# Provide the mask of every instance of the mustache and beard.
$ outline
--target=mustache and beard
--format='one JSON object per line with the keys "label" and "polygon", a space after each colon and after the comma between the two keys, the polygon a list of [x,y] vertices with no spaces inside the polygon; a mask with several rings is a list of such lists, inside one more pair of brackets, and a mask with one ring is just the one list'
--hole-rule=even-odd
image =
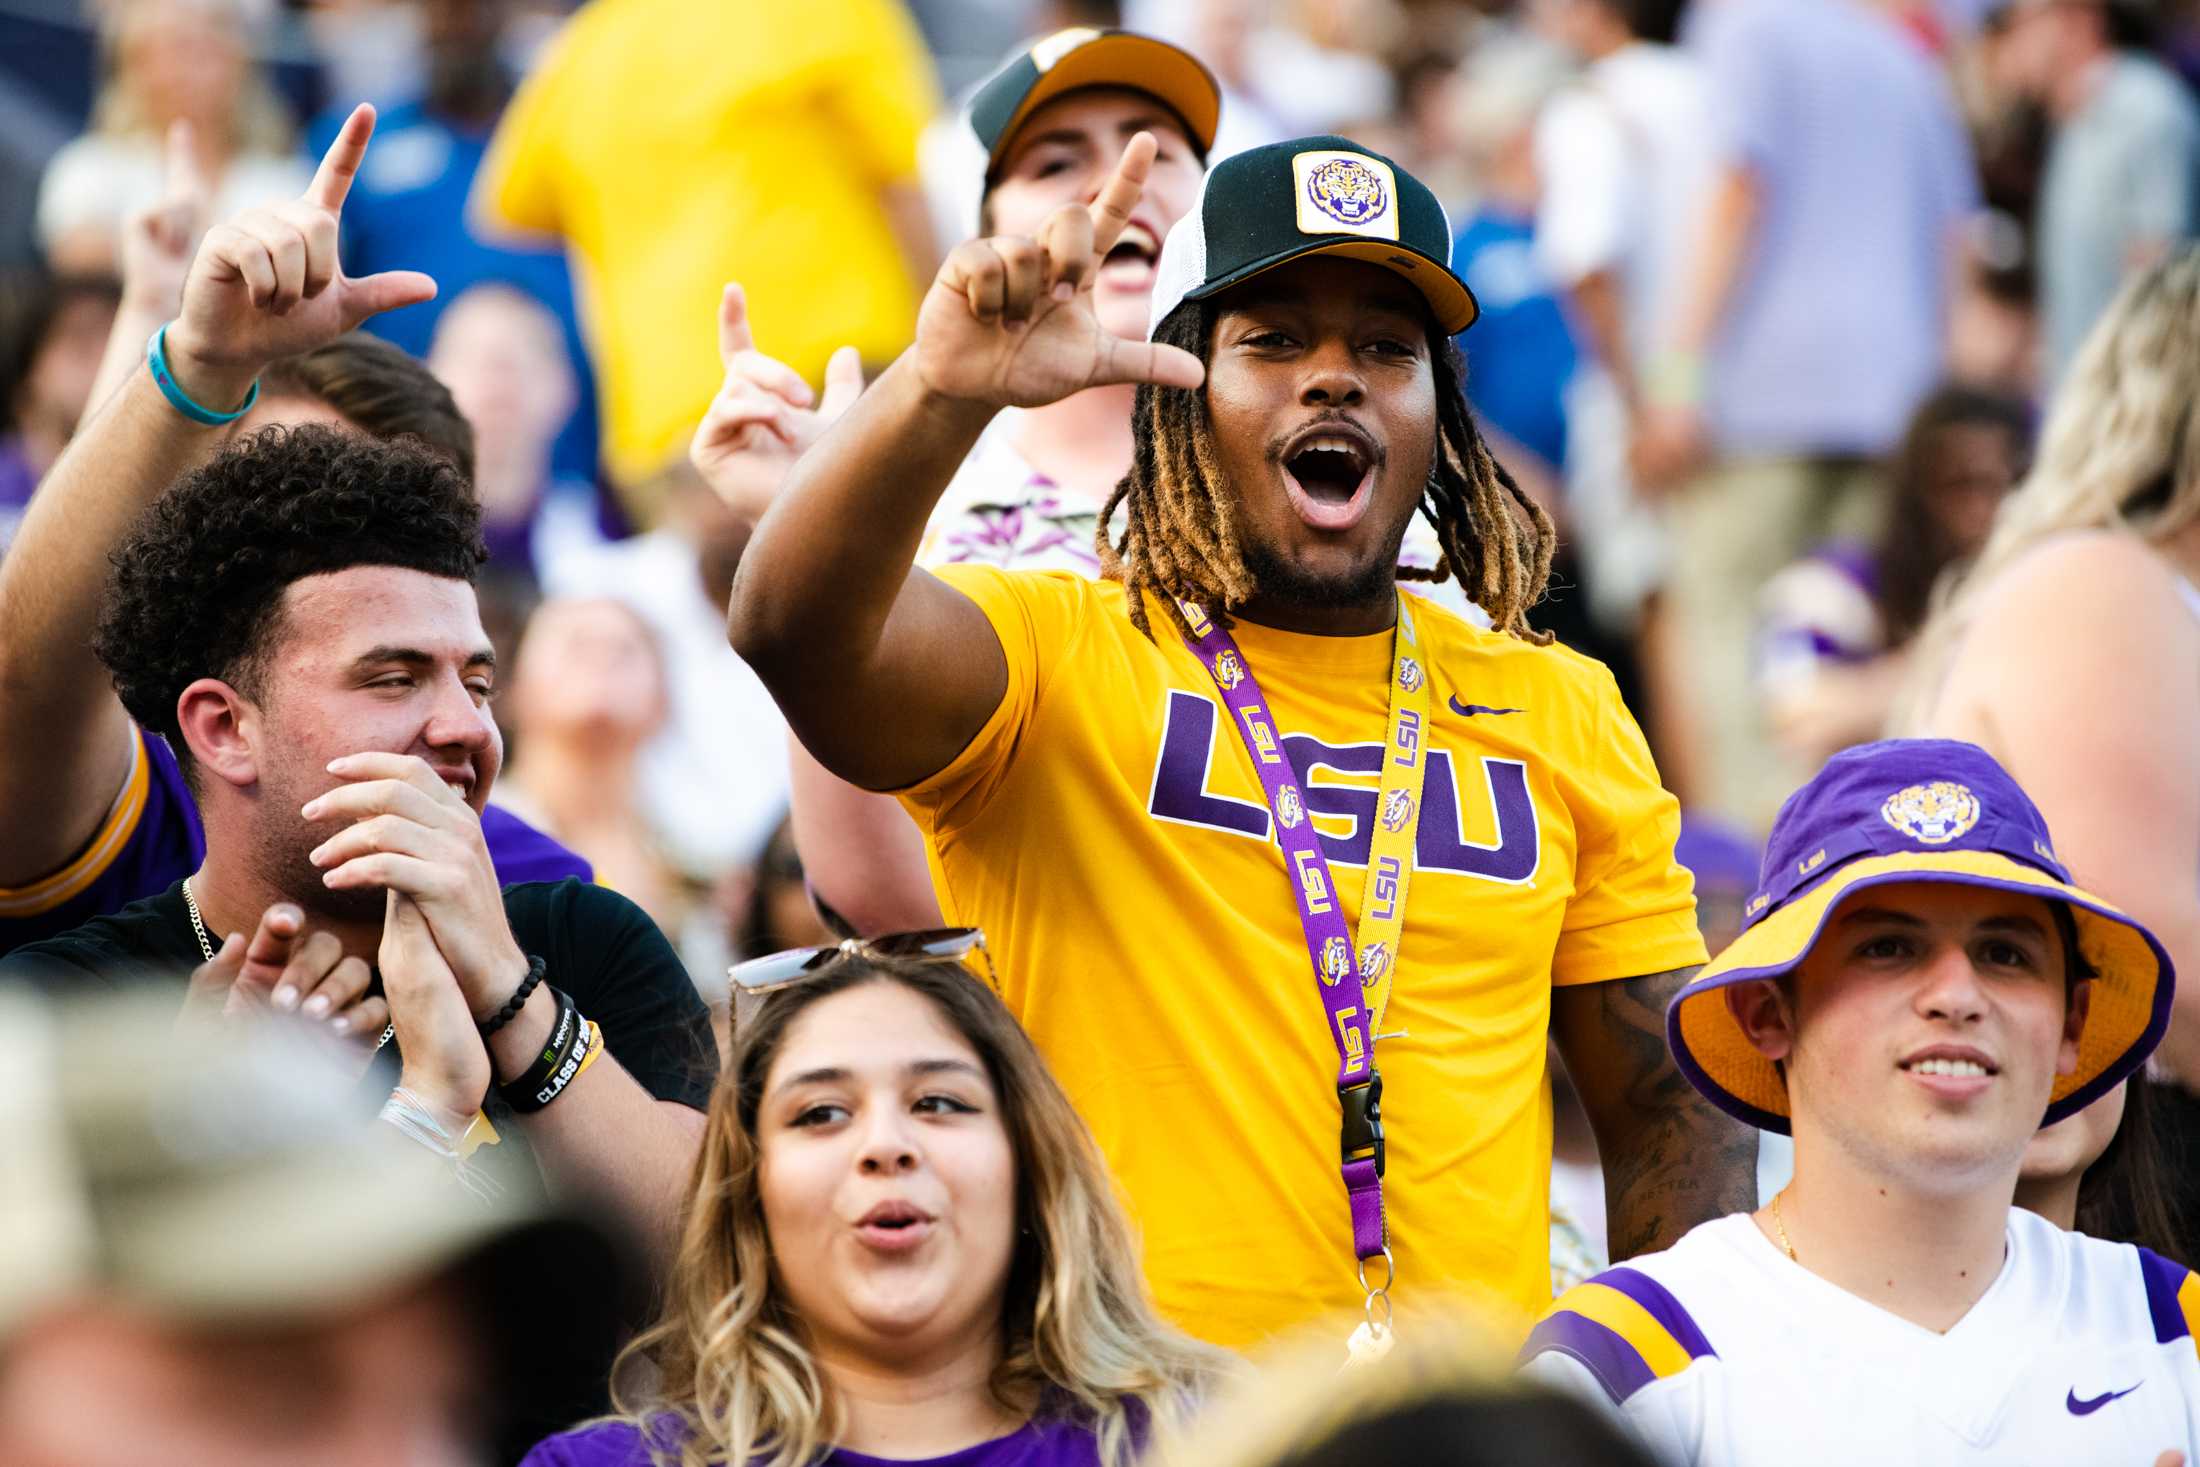
{"label": "mustache and beard", "polygon": [[[1400,551],[1412,514],[1402,519],[1383,553],[1345,574],[1320,575],[1298,564],[1288,547],[1271,543],[1244,516],[1241,508],[1237,511],[1240,559],[1263,598],[1318,610],[1367,607],[1388,600],[1395,592]],[[1270,446],[1270,462],[1281,468],[1283,438]],[[1375,469],[1379,477],[1388,461],[1388,455],[1378,448]]]}
{"label": "mustache and beard", "polygon": [[382,887],[332,889],[323,883],[324,870],[312,864],[310,853],[352,822],[342,821],[305,822],[298,813],[302,806],[329,788],[325,774],[314,771],[315,778],[281,765],[263,769],[254,812],[250,860],[265,885],[306,912],[309,926],[316,920],[351,923],[381,922],[387,901]]}
{"label": "mustache and beard", "polygon": [[1397,547],[1344,576],[1322,576],[1306,570],[1281,551],[1248,534],[1241,538],[1240,551],[1243,564],[1264,597],[1312,609],[1356,608],[1387,601],[1394,592],[1397,576]]}

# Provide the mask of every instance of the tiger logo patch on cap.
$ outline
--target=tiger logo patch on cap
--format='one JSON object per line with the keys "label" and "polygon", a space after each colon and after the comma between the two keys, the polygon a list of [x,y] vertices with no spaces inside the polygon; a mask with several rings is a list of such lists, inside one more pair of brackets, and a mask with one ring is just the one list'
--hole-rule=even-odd
{"label": "tiger logo patch on cap", "polygon": [[1924,845],[1944,845],[1973,830],[1982,814],[1982,804],[1968,786],[1948,781],[1938,781],[1904,788],[1889,796],[1882,806],[1881,815],[1889,825]]}
{"label": "tiger logo patch on cap", "polygon": [[1353,234],[1396,241],[1400,236],[1395,177],[1388,164],[1361,154],[1337,151],[1310,151],[1295,155],[1292,161],[1297,190],[1297,226],[1302,235]]}

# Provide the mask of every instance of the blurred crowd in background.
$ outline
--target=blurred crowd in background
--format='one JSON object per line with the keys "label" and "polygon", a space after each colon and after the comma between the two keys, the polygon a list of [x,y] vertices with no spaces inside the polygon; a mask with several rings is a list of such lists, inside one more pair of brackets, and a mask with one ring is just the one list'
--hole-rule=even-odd
{"label": "blurred crowd in background", "polygon": [[[1560,524],[1563,550],[1538,623],[1612,666],[1684,811],[1712,950],[1732,929],[1777,801],[1836,751],[1887,729],[1939,577],[1983,546],[1998,503],[2026,474],[2041,408],[2119,284],[2200,231],[2200,5],[2176,0],[911,0],[817,0],[796,10],[715,0],[322,0],[0,0],[0,542],[79,421],[119,302],[125,221],[176,187],[167,139],[184,122],[206,223],[297,192],[353,102],[381,107],[377,142],[343,217],[347,270],[424,269],[438,298],[376,317],[364,328],[427,360],[472,425],[491,558],[482,611],[510,674],[499,714],[511,755],[495,798],[581,853],[671,933],[707,997],[721,1000],[726,961],[819,938],[786,822],[786,729],[768,694],[725,642],[723,605],[748,529],[688,465],[687,443],[722,377],[712,307],[725,280],[743,284],[755,346],[820,385],[829,355],[851,343],[874,372],[908,343],[918,296],[945,249],[975,230],[981,169],[959,100],[1024,39],[1067,25],[1128,25],[1184,44],[1212,67],[1226,94],[1215,157],[1300,133],[1347,133],[1436,186],[1483,318],[1462,338],[1472,405],[1501,458]],[[481,227],[477,191],[539,240]]]}
{"label": "blurred crowd in background", "polygon": [[[976,182],[955,101],[1022,39],[1065,24],[1124,24],[1178,40],[1212,66],[1227,92],[1217,155],[1300,133],[1343,132],[1387,152],[1440,190],[1484,318],[1462,341],[1480,423],[1561,524],[1565,550],[1541,623],[1614,667],[1673,788],[1709,841],[1747,849],[1784,793],[1832,752],[1884,728],[1938,573],[1980,547],[1998,501],[2026,472],[2038,408],[2120,281],[2193,233],[2200,202],[2200,5],[2044,0],[1132,0],[1124,5],[994,0],[821,0],[793,14],[721,0],[630,0],[569,12],[558,0],[6,0],[0,22],[0,537],[74,429],[119,298],[123,220],[163,196],[165,137],[183,121],[214,219],[294,193],[352,101],[381,106],[380,136],[344,220],[348,269],[422,268],[440,282],[436,301],[379,316],[366,328],[427,359],[473,425],[493,559],[485,612],[515,674],[501,712],[514,760],[497,797],[568,842],[678,935],[697,975],[813,935],[785,832],[784,730],[769,699],[723,642],[720,607],[746,531],[693,476],[683,451],[721,376],[710,306],[726,279],[745,285],[756,346],[818,383],[832,351],[851,343],[874,370],[907,343],[918,293],[945,248],[975,228]],[[498,210],[542,239],[485,238],[466,202],[494,139]],[[705,65],[664,76],[665,51],[632,35],[676,34]]]}
{"label": "blurred crowd in background", "polygon": [[[947,248],[976,232],[984,161],[958,110],[969,90],[1028,38],[1065,26],[1130,26],[1183,44],[1211,67],[1227,97],[1214,157],[1302,134],[1346,133],[1437,188],[1482,317],[1462,339],[1470,402],[1497,455],[1560,526],[1558,573],[1533,622],[1611,666],[1687,816],[1678,858],[1695,872],[1703,936],[1715,953],[1740,929],[1762,839],[1782,798],[1839,750],[1903,727],[1946,572],[1987,551],[2000,505],[2030,472],[2047,404],[2083,367],[2080,344],[2126,283],[2200,235],[2200,0],[807,0],[798,6],[707,0],[0,0],[0,547],[78,424],[129,289],[179,290],[132,264],[128,220],[164,199],[191,195],[200,226],[297,194],[355,102],[381,109],[373,149],[342,213],[346,271],[425,270],[440,293],[365,326],[429,364],[471,426],[488,546],[481,615],[497,645],[507,763],[494,799],[583,856],[667,932],[706,999],[722,1005],[728,961],[827,940],[787,824],[788,732],[768,692],[726,642],[725,606],[752,519],[702,480],[687,441],[723,380],[720,290],[739,281],[753,344],[823,390],[834,353],[852,346],[868,377],[909,343],[919,298]],[[1596,1151],[1579,1112],[1560,1109],[1554,1168],[1554,1279],[1589,1274],[1605,1256]],[[2186,360],[2164,390],[2190,398],[2200,365]],[[423,1244],[423,1269],[481,1238]],[[2150,507],[2124,494],[2096,522]]]}

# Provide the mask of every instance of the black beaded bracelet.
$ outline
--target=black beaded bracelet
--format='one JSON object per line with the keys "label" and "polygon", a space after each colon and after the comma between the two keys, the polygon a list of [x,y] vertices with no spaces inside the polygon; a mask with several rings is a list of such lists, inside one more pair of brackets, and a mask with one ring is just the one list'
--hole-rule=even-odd
{"label": "black beaded bracelet", "polygon": [[488,1019],[478,1023],[477,1027],[481,1036],[485,1039],[495,1034],[516,1016],[534,990],[546,978],[547,962],[539,956],[530,956],[528,971],[512,995],[500,1009]]}
{"label": "black beaded bracelet", "polygon": [[590,1027],[570,997],[553,986],[549,991],[559,1006],[552,1032],[535,1064],[515,1079],[497,1087],[497,1093],[515,1114],[526,1115],[540,1111],[557,1097],[578,1072],[590,1052]]}

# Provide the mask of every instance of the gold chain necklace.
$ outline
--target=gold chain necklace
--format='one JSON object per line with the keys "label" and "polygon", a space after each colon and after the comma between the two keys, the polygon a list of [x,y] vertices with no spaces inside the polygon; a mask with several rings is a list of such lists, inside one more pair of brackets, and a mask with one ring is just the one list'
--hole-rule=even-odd
{"label": "gold chain necklace", "polygon": [[1772,1220],[1780,1243],[1791,1261],[1799,1263],[1796,1250],[1790,1239],[1782,1217],[1781,1202],[1786,1189],[1782,1188],[1780,1192],[1775,1194],[1770,1207]]}
{"label": "gold chain necklace", "polygon": [[[207,963],[214,962],[215,951],[190,886],[189,878],[185,878],[180,885],[196,938]],[[394,1036],[394,1021],[388,1024],[376,1043],[373,1051],[378,1053]]]}

